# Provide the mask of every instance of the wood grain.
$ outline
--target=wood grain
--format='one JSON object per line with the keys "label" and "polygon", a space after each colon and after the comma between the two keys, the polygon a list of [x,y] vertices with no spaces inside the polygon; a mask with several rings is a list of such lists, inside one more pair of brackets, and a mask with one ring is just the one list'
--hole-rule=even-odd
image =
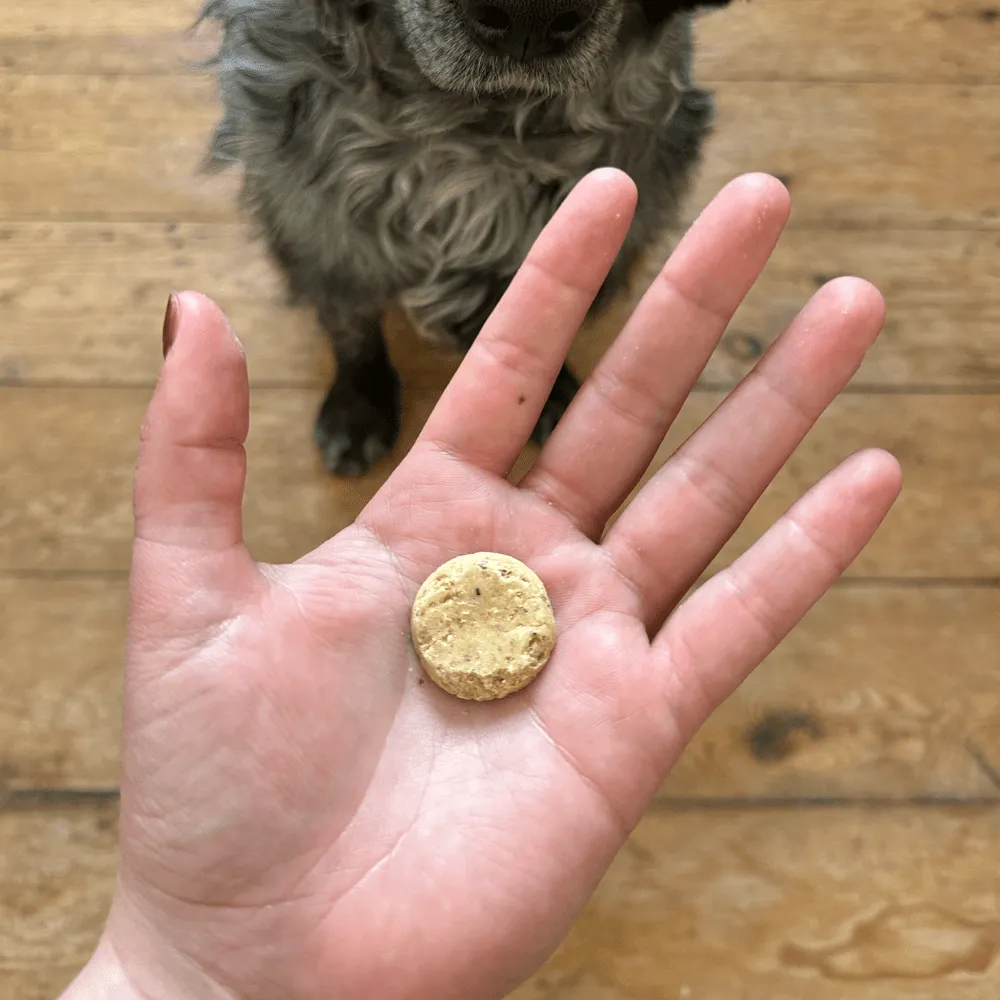
{"label": "wood grain", "polygon": [[[708,722],[662,789],[663,800],[884,799],[977,798],[1000,796],[991,774],[1000,771],[1000,687],[996,680],[1000,587],[896,586],[837,586],[772,656]],[[127,589],[125,577],[0,578],[0,673],[5,679],[5,696],[0,709],[0,788],[106,789],[117,785],[121,674]]]}
{"label": "wood grain", "polygon": [[1000,987],[1000,882],[992,875],[1000,849],[1000,809],[984,810],[871,811],[866,809],[742,811],[650,815],[641,823],[567,941],[534,980],[513,994],[511,1000],[816,1000],[990,1000]]}
{"label": "wood grain", "polygon": [[663,787],[663,797],[701,800],[799,798],[832,800],[857,798],[896,799],[1000,796],[1000,690],[995,669],[1000,656],[1000,586],[983,588],[895,585],[841,585],[821,600],[778,649],[708,721]]}
{"label": "wood grain", "polygon": [[[760,670],[717,712],[688,749],[565,945],[514,1000],[995,1000],[1000,988],[1000,684],[1000,213],[1000,8],[991,0],[750,0],[699,21],[696,75],[716,90],[720,116],[687,217],[736,173],[767,169],[789,183],[795,208],[789,232],[724,340],[659,460],[710,411],[824,279],[849,272],[874,280],[888,298],[887,329],[853,382],[723,554],[740,552],[799,491],[855,447],[883,444],[904,462],[905,494],[871,547]],[[387,474],[384,466],[357,484],[324,477],[309,440],[312,417],[333,366],[310,312],[285,308],[278,277],[253,245],[234,202],[239,175],[208,176],[200,171],[218,105],[212,78],[193,64],[211,51],[213,32],[186,37],[200,0],[35,0],[4,5],[0,25],[0,677],[0,999],[51,1000],[76,973],[98,936],[115,878],[116,805],[73,793],[116,786],[132,467],[139,423],[160,363],[159,329],[168,290],[199,287],[225,306],[246,344],[255,392],[246,528],[256,555],[276,560],[296,556],[350,521]],[[417,432],[456,361],[417,345],[397,314],[388,316],[389,340],[408,387],[404,449]],[[581,374],[601,355],[628,311],[628,298],[582,335],[572,357]]]}
{"label": "wood grain", "polygon": [[219,112],[214,79],[206,73],[195,76],[165,77],[82,75],[60,76],[0,76],[0,103],[12,112],[0,136],[0,146],[3,150],[99,154],[106,149],[155,149],[162,141],[205,133]]}
{"label": "wood grain", "polygon": [[[651,813],[638,826],[569,936],[542,970],[511,996],[515,1000],[702,1000],[940,1000],[992,1000],[1000,986],[1000,886],[990,873],[1000,852],[1000,808],[922,810],[869,808],[729,810]],[[115,865],[115,808],[108,805],[0,814],[0,990],[20,1000],[50,1000],[78,972],[97,940],[113,888]]]}
{"label": "wood grain", "polygon": [[1000,150],[1000,133],[974,149],[967,144],[982,124],[989,135],[1000,112],[1000,93],[991,87],[975,87],[843,84],[738,83],[719,85],[717,130],[709,148],[693,201],[704,205],[729,178],[754,169],[785,177],[793,195],[792,225],[852,227],[1000,228],[1000,192],[978,164],[992,161]]}
{"label": "wood grain", "polygon": [[[823,0],[754,0],[734,3],[726,12],[703,17],[697,25],[699,73],[707,79],[729,80],[762,79],[854,81],[933,81],[998,82],[1000,70],[991,54],[998,42],[1000,26],[986,0],[883,0],[876,4],[838,4]],[[156,0],[129,8],[102,0],[37,0],[7,10],[0,28],[0,73],[35,73],[176,74],[211,50],[212,32],[187,36],[198,6],[195,0]]]}
{"label": "wood grain", "polygon": [[3,789],[117,787],[118,771],[124,634],[128,595],[126,579],[72,577],[68,579],[0,579],[0,674],[4,679],[4,696],[0,705],[0,799]]}
{"label": "wood grain", "polygon": [[[285,308],[282,282],[245,225],[194,223],[111,223],[28,222],[0,224],[0,301],[7,321],[0,343],[0,380],[12,383],[151,385],[160,365],[158,338],[166,296],[172,288],[198,288],[225,307],[247,347],[254,384],[322,387],[331,377],[331,355],[309,311]],[[886,329],[855,379],[855,388],[996,390],[1000,383],[1000,236],[987,232],[838,231],[790,229],[785,236],[704,374],[707,385],[731,385],[748,371],[765,348],[823,282],[836,275],[857,274],[877,284],[888,301]],[[607,316],[590,325],[577,350],[578,363],[589,369],[610,343],[653,272],[651,266],[637,276],[635,287]],[[389,321],[400,350],[410,356],[410,378],[439,384],[437,355],[414,340],[394,316]],[[652,265],[667,255],[667,248],[649,258]]]}
{"label": "wood grain", "polygon": [[99,0],[36,0],[29,4],[13,4],[0,23],[0,72],[16,75],[31,74],[172,74],[196,71],[197,62],[205,58],[214,48],[214,33],[207,29],[191,35],[200,5],[199,0],[156,0],[130,5]]}
{"label": "wood grain", "polygon": [[117,808],[113,803],[95,807],[42,809],[35,811],[0,811],[0,996],[14,1000],[53,1000],[71,981],[92,952],[103,926],[116,875]]}
{"label": "wood grain", "polygon": [[[749,544],[800,494],[836,463],[860,447],[878,445],[890,448],[903,463],[906,482],[903,496],[872,543],[848,573],[853,577],[967,578],[1000,576],[1000,461],[980,444],[1000,435],[1000,396],[842,396],[827,413],[723,552],[727,561]],[[131,535],[130,502],[135,446],[148,392],[129,389],[22,389],[0,390],[0,426],[30,429],[30,433],[4,435],[0,443],[0,466],[7,471],[0,484],[3,535],[0,539],[0,570],[121,570],[126,568]],[[256,392],[249,449],[250,477],[245,508],[246,535],[256,556],[273,562],[296,558],[350,522],[384,479],[390,466],[384,462],[359,482],[345,482],[323,476],[310,437],[312,420],[322,394],[299,390],[264,389]],[[722,400],[718,393],[702,393],[692,397],[660,452],[659,462]],[[436,399],[436,390],[420,389],[409,392],[401,455],[414,439]]]}
{"label": "wood grain", "polygon": [[[792,226],[1000,229],[1000,190],[982,165],[1000,159],[1000,88],[993,86],[732,82],[718,88],[719,119],[690,208],[689,218],[733,175],[760,169],[787,178],[795,200]],[[207,80],[148,76],[109,77],[35,76],[6,81],[9,115],[0,144],[0,219],[114,219],[231,221],[236,217],[233,196],[236,174],[210,178],[198,174],[216,111]]]}
{"label": "wood grain", "polygon": [[904,81],[922,84],[932,81],[992,82],[1000,81],[1000,68],[989,54],[1000,42],[1000,20],[993,5],[982,0],[881,0],[877,3],[836,3],[829,0],[748,0],[734,3],[722,13],[701,17],[697,27],[699,73],[708,80],[755,80]]}

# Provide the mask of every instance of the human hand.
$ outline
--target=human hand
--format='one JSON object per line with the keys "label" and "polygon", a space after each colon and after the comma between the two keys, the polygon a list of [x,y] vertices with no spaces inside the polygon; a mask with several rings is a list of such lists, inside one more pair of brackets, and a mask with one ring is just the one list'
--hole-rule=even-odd
{"label": "human hand", "polygon": [[[733,314],[772,250],[789,212],[787,193],[775,179],[752,175],[729,185],[688,233],[517,488],[505,478],[531,432],[561,362],[628,229],[636,191],[623,174],[601,170],[582,181],[544,232],[405,459],[352,526],[290,566],[257,565],[243,543],[241,517],[249,395],[244,354],[217,308],[192,292],[177,299],[172,344],[144,424],[136,478],[134,543],[125,685],[120,880],[101,947],[67,996],[268,1000],[499,998],[534,970],[562,938],[683,748],[709,714],[773,648],[861,551],[899,492],[899,466],[882,451],[857,454],[816,486],[735,563],[682,600],[823,410],[847,383],[882,325],[879,293],[858,279],[840,279],[821,289],[747,379],[647,485],[605,535],[604,526],[639,480]],[[533,685],[499,703],[462,703],[424,681],[409,643],[408,612],[419,585],[440,563],[478,549],[509,553],[535,569],[550,592],[560,633],[552,659]]]}

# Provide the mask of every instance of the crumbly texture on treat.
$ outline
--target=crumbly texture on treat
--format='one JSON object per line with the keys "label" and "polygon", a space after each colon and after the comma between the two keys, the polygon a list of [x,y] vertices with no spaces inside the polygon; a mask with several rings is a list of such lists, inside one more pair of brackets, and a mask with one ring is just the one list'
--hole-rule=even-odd
{"label": "crumbly texture on treat", "polygon": [[411,616],[411,631],[414,647],[427,674],[442,689],[462,699],[482,701],[500,699],[523,688],[537,676],[550,657],[556,642],[556,625],[548,595],[540,579],[524,564],[504,554],[481,552],[454,558],[435,571],[422,585],[414,601]]}

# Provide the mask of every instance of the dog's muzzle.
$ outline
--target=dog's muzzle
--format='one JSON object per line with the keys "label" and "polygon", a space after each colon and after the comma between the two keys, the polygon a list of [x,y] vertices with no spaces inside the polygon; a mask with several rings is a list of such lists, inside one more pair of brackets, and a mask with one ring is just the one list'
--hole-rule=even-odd
{"label": "dog's muzzle", "polygon": [[505,56],[521,61],[527,61],[563,53],[587,28],[602,0],[457,0],[458,5],[473,35],[482,48],[491,54]]}

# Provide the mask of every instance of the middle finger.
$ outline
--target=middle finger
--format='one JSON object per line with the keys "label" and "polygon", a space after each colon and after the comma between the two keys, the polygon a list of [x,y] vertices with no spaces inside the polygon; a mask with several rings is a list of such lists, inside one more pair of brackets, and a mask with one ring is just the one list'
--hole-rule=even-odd
{"label": "middle finger", "polygon": [[788,193],[778,180],[761,173],[738,178],[721,191],[688,232],[561,420],[521,486],[564,512],[583,533],[595,538],[643,474],[738,307],[762,271],[790,214]]}

